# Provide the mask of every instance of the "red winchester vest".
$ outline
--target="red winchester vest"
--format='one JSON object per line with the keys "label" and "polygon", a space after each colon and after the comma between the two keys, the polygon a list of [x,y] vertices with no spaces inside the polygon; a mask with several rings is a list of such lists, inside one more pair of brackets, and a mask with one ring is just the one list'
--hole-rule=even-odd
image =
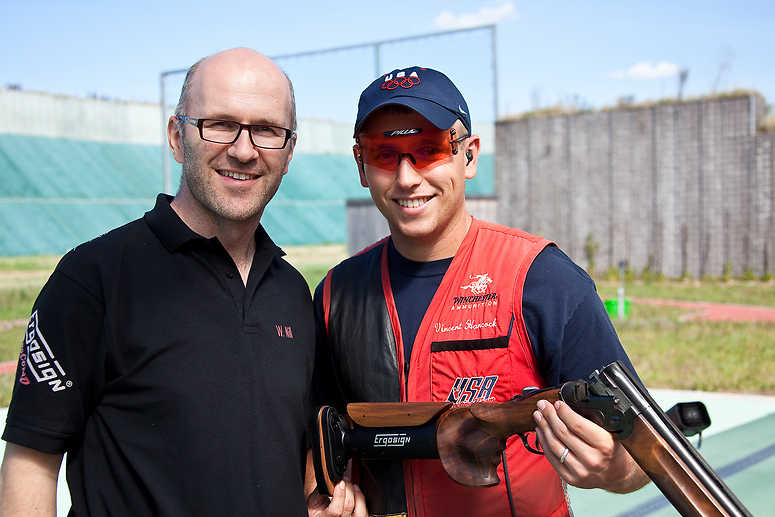
{"label": "red winchester vest", "polygon": [[[324,285],[324,306],[334,365],[340,365],[338,376],[346,401],[390,400],[390,394],[375,394],[373,384],[359,389],[359,374],[351,371],[364,365],[355,362],[359,356],[373,364],[384,361],[360,355],[358,348],[382,335],[377,320],[385,319],[394,339],[386,339],[377,355],[397,361],[394,368],[376,370],[394,371],[399,377],[398,389],[401,401],[450,401],[460,405],[483,401],[505,401],[529,386],[544,387],[526,331],[521,308],[522,292],[527,272],[533,260],[549,241],[518,230],[473,219],[470,229],[443,278],[420,325],[412,350],[408,379],[405,375],[403,344],[387,268],[387,247],[381,242],[368,252],[372,259],[353,257],[362,263],[360,282],[381,281],[384,312],[375,307],[365,323],[341,314],[343,310],[361,312],[375,300],[370,288],[352,289],[352,283],[343,278],[358,276],[354,269],[332,270]],[[412,517],[509,516],[510,512],[503,465],[499,466],[500,485],[488,488],[470,488],[461,486],[448,477],[438,460],[408,460],[403,462],[406,512]],[[565,487],[545,457],[527,452],[518,438],[511,438],[506,451],[508,472],[517,516],[569,516]],[[342,327],[362,324],[372,332],[371,340],[360,340],[362,331],[353,329],[354,335]],[[395,505],[369,510],[395,513]],[[383,312],[384,318],[374,318],[374,312]],[[349,337],[356,338],[357,343],[345,344]],[[352,294],[341,292],[349,284]],[[388,355],[385,344],[395,347]],[[376,276],[377,261],[380,271]]]}

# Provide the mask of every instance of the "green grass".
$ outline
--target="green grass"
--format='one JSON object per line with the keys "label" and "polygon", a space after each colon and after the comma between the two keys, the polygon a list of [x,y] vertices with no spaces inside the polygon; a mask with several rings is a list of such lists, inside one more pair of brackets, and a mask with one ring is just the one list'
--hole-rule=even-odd
{"label": "green grass", "polygon": [[8,373],[6,374],[0,374],[0,407],[8,407],[10,401],[13,388],[13,384],[15,377],[15,373]]}
{"label": "green grass", "polygon": [[40,270],[53,270],[61,257],[57,256],[46,256],[30,256],[8,257],[0,257],[0,271],[17,271]]}
{"label": "green grass", "polygon": [[40,290],[40,286],[36,287],[30,287],[14,289],[4,289],[0,288],[0,321],[20,319],[29,317],[32,306]]}
{"label": "green grass", "polygon": [[[767,282],[755,281],[693,281],[663,280],[654,282],[634,281],[625,284],[625,296],[635,298],[655,298],[688,301],[700,301],[746,305],[775,306],[775,282],[771,280]],[[603,299],[616,297],[618,282],[602,280],[596,280],[598,291]]]}
{"label": "green grass", "polygon": [[312,292],[327,273],[329,269],[347,257],[346,247],[342,245],[330,245],[304,246],[284,246],[283,249],[287,254],[285,259],[301,271]]}
{"label": "green grass", "polygon": [[309,264],[311,265],[299,268],[299,270],[309,286],[310,290],[314,293],[315,289],[332,266],[331,264]]}
{"label": "green grass", "polygon": [[[0,362],[10,361],[14,361],[18,360],[20,349],[26,326],[22,325],[6,330],[0,331]],[[6,374],[0,374],[0,407],[6,407],[9,405],[15,373],[8,373]]]}
{"label": "green grass", "polygon": [[[678,308],[649,306],[633,304],[630,318],[614,322],[621,339],[646,385],[655,388],[691,389],[775,394],[775,324],[683,321],[681,317],[685,312]],[[678,281],[664,280],[651,282],[633,281],[626,284],[626,296],[630,298],[656,298],[769,306],[775,306],[775,282],[747,281]],[[12,259],[0,258],[0,321],[27,319],[35,298],[57,261],[57,257],[21,257]],[[312,291],[331,267],[346,255],[342,246],[286,248],[289,261],[298,267]],[[16,360],[26,325],[22,324],[0,331],[0,361]],[[8,405],[13,379],[13,374],[0,375],[0,407]],[[598,289],[602,298],[616,297],[617,282],[597,280]]]}
{"label": "green grass", "polygon": [[10,329],[0,330],[0,362],[18,359],[20,349],[26,326],[24,325],[19,325]]}
{"label": "green grass", "polygon": [[630,317],[626,320],[613,320],[619,336],[644,383],[652,388],[693,389],[706,391],[745,392],[775,394],[775,323],[749,323],[694,321],[682,321],[681,317],[685,312],[677,308],[648,306],[633,304]]}
{"label": "green grass", "polygon": [[38,257],[0,257],[0,321],[23,319],[29,317],[32,306],[38,294],[58,262],[59,257],[49,256],[42,256]]}
{"label": "green grass", "polygon": [[320,281],[324,278],[328,271],[333,265],[319,264],[312,264],[314,265],[305,266],[299,270],[304,277],[313,293]]}

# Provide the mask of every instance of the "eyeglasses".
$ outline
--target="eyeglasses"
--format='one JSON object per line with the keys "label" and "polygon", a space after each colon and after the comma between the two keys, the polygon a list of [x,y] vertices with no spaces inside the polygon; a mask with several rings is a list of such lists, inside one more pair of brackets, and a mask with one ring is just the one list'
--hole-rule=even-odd
{"label": "eyeglasses", "polygon": [[232,144],[238,139],[243,129],[247,129],[252,146],[267,149],[283,149],[294,132],[288,128],[262,124],[242,124],[236,121],[212,119],[195,118],[183,115],[177,115],[176,118],[198,128],[200,138],[206,141],[223,144]]}
{"label": "eyeglasses", "polygon": [[356,140],[360,150],[360,155],[362,163],[384,171],[392,172],[396,170],[404,156],[408,157],[415,169],[421,171],[449,158],[458,153],[458,144],[470,136],[468,135],[455,138],[455,128],[448,131],[430,131],[419,128],[398,129],[382,133],[360,134]]}

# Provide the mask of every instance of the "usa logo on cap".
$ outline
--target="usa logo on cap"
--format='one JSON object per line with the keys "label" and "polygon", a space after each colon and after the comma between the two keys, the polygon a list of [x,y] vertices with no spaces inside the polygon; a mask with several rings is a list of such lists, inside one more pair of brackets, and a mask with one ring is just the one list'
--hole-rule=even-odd
{"label": "usa logo on cap", "polygon": [[419,84],[421,81],[416,71],[412,72],[407,76],[405,71],[399,71],[394,77],[392,73],[386,75],[383,83],[380,89],[387,90],[393,90],[399,87],[407,89]]}
{"label": "usa logo on cap", "polygon": [[471,132],[471,120],[467,104],[459,90],[445,74],[429,68],[414,66],[394,70],[377,78],[361,93],[353,136],[357,136],[361,126],[372,113],[390,104],[405,106],[417,112],[438,128],[444,130],[449,129],[456,120],[460,120],[470,136]]}

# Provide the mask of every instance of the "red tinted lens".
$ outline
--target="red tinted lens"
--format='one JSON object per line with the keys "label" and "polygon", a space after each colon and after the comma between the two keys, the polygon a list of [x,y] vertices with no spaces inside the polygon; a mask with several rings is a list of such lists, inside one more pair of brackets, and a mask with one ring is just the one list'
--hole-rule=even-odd
{"label": "red tinted lens", "polygon": [[415,169],[420,170],[452,157],[452,150],[449,131],[428,131],[424,130],[418,134],[394,136],[386,136],[382,134],[362,134],[358,136],[364,163],[372,167],[392,172],[396,170],[401,160],[405,157],[409,159]]}

